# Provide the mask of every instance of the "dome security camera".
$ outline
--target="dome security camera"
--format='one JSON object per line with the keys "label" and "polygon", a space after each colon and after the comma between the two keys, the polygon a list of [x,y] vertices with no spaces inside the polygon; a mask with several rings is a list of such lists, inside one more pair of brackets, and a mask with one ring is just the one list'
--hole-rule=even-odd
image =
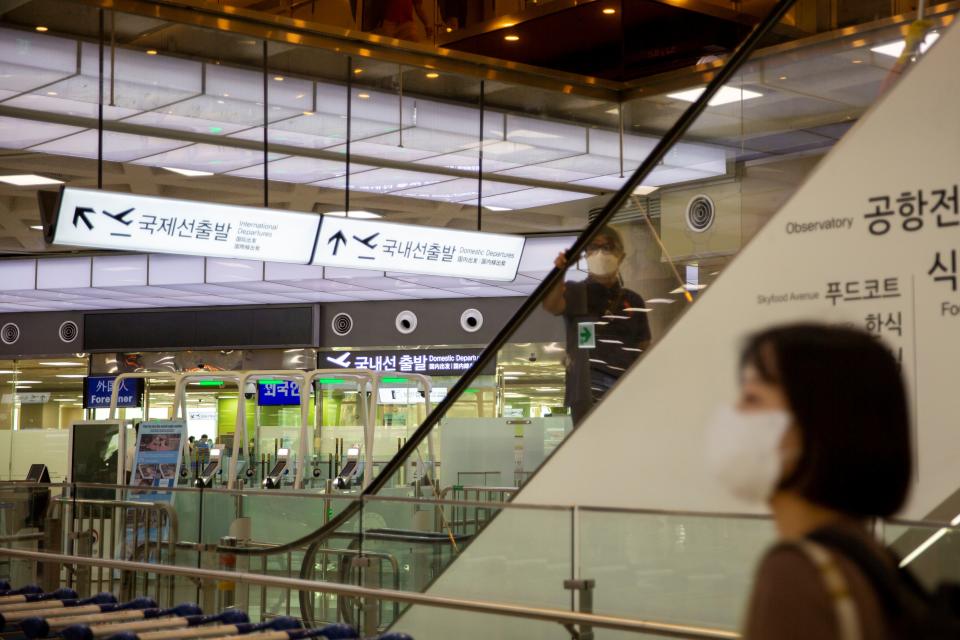
{"label": "dome security camera", "polygon": [[460,319],[460,325],[463,330],[469,333],[473,333],[477,331],[482,327],[484,318],[481,312],[477,309],[473,308],[469,308],[462,312]]}
{"label": "dome security camera", "polygon": [[248,400],[253,399],[256,395],[257,387],[255,383],[249,380],[244,386],[244,397]]}
{"label": "dome security camera", "polygon": [[395,321],[395,325],[398,332],[402,334],[409,334],[416,330],[418,322],[417,315],[412,311],[408,310],[404,310],[397,315]]}

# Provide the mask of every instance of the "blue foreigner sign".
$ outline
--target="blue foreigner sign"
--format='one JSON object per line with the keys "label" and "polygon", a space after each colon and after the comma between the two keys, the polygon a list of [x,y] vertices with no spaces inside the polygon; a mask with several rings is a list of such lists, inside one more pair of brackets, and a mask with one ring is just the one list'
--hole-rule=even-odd
{"label": "blue foreigner sign", "polygon": [[258,406],[294,406],[300,404],[300,387],[298,383],[290,380],[270,380],[258,382]]}
{"label": "blue foreigner sign", "polygon": [[[83,408],[109,408],[114,384],[116,376],[87,376],[84,380]],[[117,408],[136,408],[142,405],[144,379],[124,379],[118,392],[117,403]]]}

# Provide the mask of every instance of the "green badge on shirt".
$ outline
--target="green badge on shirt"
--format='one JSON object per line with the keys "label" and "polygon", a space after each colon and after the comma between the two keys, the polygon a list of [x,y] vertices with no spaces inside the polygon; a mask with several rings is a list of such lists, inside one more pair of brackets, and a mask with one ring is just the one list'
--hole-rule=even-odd
{"label": "green badge on shirt", "polygon": [[582,349],[595,348],[596,344],[595,323],[593,322],[579,322],[577,331],[578,339],[578,347]]}

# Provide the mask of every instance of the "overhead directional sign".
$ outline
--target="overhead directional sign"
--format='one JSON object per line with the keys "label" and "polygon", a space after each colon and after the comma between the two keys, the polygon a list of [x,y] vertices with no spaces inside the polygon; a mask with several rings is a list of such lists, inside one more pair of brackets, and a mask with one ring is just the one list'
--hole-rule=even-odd
{"label": "overhead directional sign", "polygon": [[61,192],[52,235],[52,244],[104,249],[233,258],[472,278],[485,280],[512,281],[516,276],[525,241],[522,236],[491,234],[270,209],[237,206],[65,187]]}
{"label": "overhead directional sign", "polygon": [[291,261],[305,263],[311,254],[319,223],[319,216],[287,211],[224,205],[203,202],[151,197],[84,189],[65,188],[60,201],[53,243],[95,248],[278,261]]}
{"label": "overhead directional sign", "polygon": [[389,223],[376,220],[358,219],[324,216],[312,263],[331,266],[422,274],[433,274],[490,280],[511,281],[515,279],[525,242],[523,237]]}

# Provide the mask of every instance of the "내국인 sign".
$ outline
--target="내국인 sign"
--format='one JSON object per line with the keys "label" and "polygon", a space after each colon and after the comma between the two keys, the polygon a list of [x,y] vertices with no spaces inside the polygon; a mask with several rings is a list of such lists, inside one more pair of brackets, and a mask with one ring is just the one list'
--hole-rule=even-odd
{"label": "\ub0b4\uad6d\uc778 sign", "polygon": [[524,237],[399,224],[298,212],[144,196],[68,187],[62,189],[53,230],[52,244],[104,249],[245,259],[505,281],[515,280],[525,241]]}

